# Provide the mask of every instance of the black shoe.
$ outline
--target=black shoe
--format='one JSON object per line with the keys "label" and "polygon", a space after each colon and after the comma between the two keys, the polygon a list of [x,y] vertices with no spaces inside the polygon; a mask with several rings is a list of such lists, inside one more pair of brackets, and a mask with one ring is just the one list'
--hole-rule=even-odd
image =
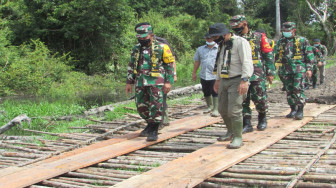
{"label": "black shoe", "polygon": [[283,86],[281,90],[284,91],[286,91],[285,86]]}
{"label": "black shoe", "polygon": [[317,84],[315,82],[313,85],[313,89],[316,89],[317,88]]}
{"label": "black shoe", "polygon": [[139,137],[147,137],[149,132],[150,128],[152,125],[151,124],[153,123],[148,123],[148,124],[142,132],[141,130]]}
{"label": "black shoe", "polygon": [[265,130],[267,126],[266,113],[259,113],[258,118],[258,123],[257,128],[260,132],[261,131]]}
{"label": "black shoe", "polygon": [[298,120],[302,120],[303,118],[303,105],[299,105],[298,108],[298,109],[295,115],[294,119]]}
{"label": "black shoe", "polygon": [[158,131],[159,123],[152,123],[152,125],[149,130],[148,133],[147,141],[156,141],[158,138]]}
{"label": "black shoe", "polygon": [[297,113],[296,106],[295,105],[291,105],[290,108],[291,108],[291,112],[285,116],[287,117],[285,118],[294,118],[295,114]]}
{"label": "black shoe", "polygon": [[249,116],[248,118],[244,117],[243,120],[243,129],[242,133],[245,134],[243,133],[253,132],[253,128],[251,124],[251,119]]}

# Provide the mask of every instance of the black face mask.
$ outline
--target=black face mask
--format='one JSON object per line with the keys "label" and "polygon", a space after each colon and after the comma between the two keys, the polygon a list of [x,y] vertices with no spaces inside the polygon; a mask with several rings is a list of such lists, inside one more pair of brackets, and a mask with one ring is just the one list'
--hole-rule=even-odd
{"label": "black face mask", "polygon": [[223,42],[224,40],[223,36],[218,37],[220,38],[213,40],[218,44],[219,44]]}
{"label": "black face mask", "polygon": [[240,35],[245,28],[245,26],[243,26],[239,28],[232,28],[232,29],[236,34]]}
{"label": "black face mask", "polygon": [[149,39],[142,40],[138,39],[138,41],[141,45],[142,46],[148,46],[148,44],[149,44],[151,40]]}

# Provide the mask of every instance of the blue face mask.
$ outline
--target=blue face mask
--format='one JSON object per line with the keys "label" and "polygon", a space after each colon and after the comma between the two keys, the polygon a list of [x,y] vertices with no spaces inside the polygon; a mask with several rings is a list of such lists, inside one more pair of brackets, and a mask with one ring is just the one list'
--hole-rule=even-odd
{"label": "blue face mask", "polygon": [[211,46],[216,44],[216,42],[214,41],[210,42],[206,41],[206,44]]}
{"label": "blue face mask", "polygon": [[282,32],[283,36],[287,38],[293,37],[292,36],[292,32]]}

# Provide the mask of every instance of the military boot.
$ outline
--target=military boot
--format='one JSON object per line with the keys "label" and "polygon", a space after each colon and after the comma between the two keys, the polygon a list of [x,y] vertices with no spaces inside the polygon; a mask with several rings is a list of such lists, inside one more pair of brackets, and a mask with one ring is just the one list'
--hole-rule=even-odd
{"label": "military boot", "polygon": [[169,118],[167,114],[167,110],[163,116],[163,119],[161,124],[160,122],[159,130],[163,129],[165,126],[169,126],[170,124]]}
{"label": "military boot", "polygon": [[158,131],[159,123],[152,123],[152,127],[151,125],[150,128],[148,132],[147,141],[156,141],[158,138]]}
{"label": "military boot", "polygon": [[286,115],[286,118],[294,118],[295,114],[297,113],[296,106],[297,105],[290,105],[291,111],[290,113]]}
{"label": "military boot", "polygon": [[218,111],[218,97],[213,97],[213,108],[211,114],[212,117],[218,117],[220,115]]}
{"label": "military boot", "polygon": [[226,147],[229,149],[236,149],[240,148],[243,144],[242,137],[242,130],[243,126],[241,121],[233,121],[232,127],[233,131],[233,139],[231,143]]}
{"label": "military boot", "polygon": [[267,126],[266,113],[259,113],[258,116],[258,123],[257,128],[260,132],[261,131],[265,130]]}
{"label": "military boot", "polygon": [[139,138],[140,137],[147,137],[148,135],[148,131],[149,133],[150,128],[152,125],[151,124],[153,123],[148,123],[144,130],[140,132]]}
{"label": "military boot", "polygon": [[233,133],[231,122],[231,121],[228,120],[224,123],[226,123],[227,131],[227,133],[223,136],[220,137],[216,140],[221,141],[227,141],[232,139]]}
{"label": "military boot", "polygon": [[312,83],[314,84],[312,85],[313,89],[316,89],[317,87],[316,81]]}
{"label": "military boot", "polygon": [[207,96],[209,97],[205,97],[206,102],[207,106],[207,108],[204,112],[204,113],[208,113],[211,112],[213,103],[212,104],[213,100],[212,102],[212,96]]}
{"label": "military boot", "polygon": [[251,124],[251,117],[243,117],[243,129],[242,133],[244,134],[249,132],[253,132],[253,128]]}
{"label": "military boot", "polygon": [[298,109],[295,115],[294,119],[298,120],[302,120],[303,118],[303,107],[305,106],[301,105],[298,105]]}

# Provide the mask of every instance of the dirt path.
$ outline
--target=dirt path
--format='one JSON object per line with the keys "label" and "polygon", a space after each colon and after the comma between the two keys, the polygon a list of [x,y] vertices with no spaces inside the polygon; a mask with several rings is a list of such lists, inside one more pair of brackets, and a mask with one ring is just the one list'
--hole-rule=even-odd
{"label": "dirt path", "polygon": [[[326,70],[326,75],[325,82],[323,85],[319,85],[319,78],[318,80],[318,84],[316,89],[315,89],[309,88],[311,89],[305,91],[305,94],[307,98],[306,102],[309,103],[331,104],[336,104],[336,66],[334,66],[327,69]],[[270,103],[275,103],[282,102],[287,103],[286,100],[286,93],[285,91],[281,91],[281,87],[277,87],[272,89],[268,91],[268,99]]]}

